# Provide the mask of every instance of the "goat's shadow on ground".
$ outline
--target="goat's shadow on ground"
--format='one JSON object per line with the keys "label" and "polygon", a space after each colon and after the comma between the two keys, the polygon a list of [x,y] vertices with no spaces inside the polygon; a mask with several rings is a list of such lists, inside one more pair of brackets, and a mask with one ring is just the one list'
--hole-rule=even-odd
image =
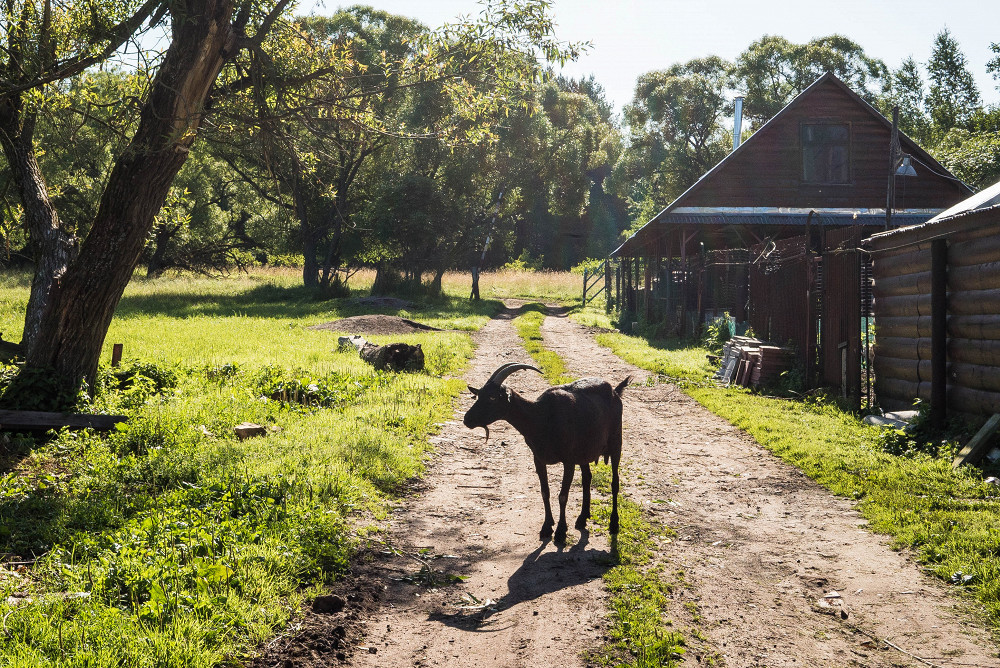
{"label": "goat's shadow on ground", "polygon": [[543,552],[550,542],[545,541],[525,558],[522,564],[508,579],[508,592],[493,605],[469,614],[431,614],[429,619],[451,627],[472,631],[495,631],[500,629],[488,625],[489,618],[494,614],[534,600],[542,596],[600,578],[616,563],[615,550],[587,549],[590,531],[580,531],[580,540],[569,547],[558,547],[557,551]]}

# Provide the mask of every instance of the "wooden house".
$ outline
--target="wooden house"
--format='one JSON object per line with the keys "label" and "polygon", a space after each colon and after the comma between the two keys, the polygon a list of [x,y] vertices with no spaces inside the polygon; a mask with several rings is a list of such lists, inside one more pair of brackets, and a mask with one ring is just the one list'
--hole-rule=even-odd
{"label": "wooden house", "polygon": [[611,254],[621,260],[621,276],[616,283],[618,304],[626,326],[633,320],[659,324],[660,332],[697,335],[702,323],[725,312],[750,326],[757,337],[795,348],[808,385],[842,386],[845,396],[861,396],[860,371],[867,356],[860,334],[870,317],[869,266],[859,248],[864,237],[889,229],[919,225],[972,194],[970,189],[833,74],[824,74]]}

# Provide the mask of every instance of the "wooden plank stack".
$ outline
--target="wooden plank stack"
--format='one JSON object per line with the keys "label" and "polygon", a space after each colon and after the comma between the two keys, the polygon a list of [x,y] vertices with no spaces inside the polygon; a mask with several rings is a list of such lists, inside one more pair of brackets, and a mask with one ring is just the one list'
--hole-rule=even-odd
{"label": "wooden plank stack", "polygon": [[721,365],[714,378],[723,384],[757,388],[775,384],[783,371],[791,369],[794,361],[793,351],[787,348],[770,345],[763,341],[750,337],[738,337],[733,338],[724,345]]}

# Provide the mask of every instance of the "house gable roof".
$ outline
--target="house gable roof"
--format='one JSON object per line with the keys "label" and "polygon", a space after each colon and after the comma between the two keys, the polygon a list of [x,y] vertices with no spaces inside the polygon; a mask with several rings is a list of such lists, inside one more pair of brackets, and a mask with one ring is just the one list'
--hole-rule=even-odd
{"label": "house gable roof", "polygon": [[[878,178],[885,182],[888,158],[887,148],[880,145],[891,133],[891,122],[832,73],[826,73],[798,95],[735,150],[724,158],[614,251],[611,255],[629,255],[664,223],[679,222],[673,214],[679,209],[689,216],[698,209],[708,210],[730,209],[727,224],[755,224],[738,211],[765,208],[779,212],[794,209],[836,211],[843,215],[841,224],[849,224],[861,214],[871,215],[876,211],[871,180],[873,165],[870,149],[864,175],[868,180],[866,196],[860,199],[850,186],[836,186],[799,190],[798,201],[782,201],[772,181],[800,180],[799,175],[789,178],[788,157],[791,151],[800,156],[798,120],[808,119],[811,100],[822,98],[834,99],[839,107],[864,120],[869,131],[856,133],[851,146],[862,143],[862,148],[877,147],[885,166],[878,167]],[[931,181],[946,197],[932,198],[934,206],[918,206],[924,221],[949,204],[973,192],[905,134],[899,132],[901,151],[912,156],[924,173],[924,181]],[[827,114],[819,114],[816,120],[827,122],[840,120]],[[784,156],[776,153],[774,145],[784,141]],[[883,185],[881,216],[885,214]],[[735,196],[743,206],[733,206]],[[873,127],[877,136],[870,135]],[[905,221],[912,223],[912,215]]]}

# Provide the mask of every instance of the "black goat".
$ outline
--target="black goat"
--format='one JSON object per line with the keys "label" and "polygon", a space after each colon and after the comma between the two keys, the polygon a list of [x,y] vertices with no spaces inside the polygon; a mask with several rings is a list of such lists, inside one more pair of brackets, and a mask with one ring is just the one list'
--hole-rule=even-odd
{"label": "black goat", "polygon": [[614,388],[606,381],[595,378],[586,378],[567,384],[549,388],[534,400],[529,400],[502,385],[505,379],[517,370],[530,369],[542,373],[539,369],[527,364],[509,363],[498,368],[481,388],[468,388],[478,399],[464,416],[464,425],[470,428],[483,427],[489,439],[489,424],[504,419],[522,434],[533,455],[545,509],[545,519],[539,537],[544,540],[552,536],[553,518],[550,506],[547,465],[563,463],[564,475],[559,496],[560,516],[555,532],[555,542],[563,543],[567,530],[565,511],[575,466],[579,465],[582,473],[583,508],[575,526],[583,531],[590,516],[591,461],[595,463],[602,457],[612,465],[612,487],[613,503],[609,532],[617,535],[619,528],[617,499],[619,488],[619,465],[622,447],[622,393],[631,380],[631,375]]}

